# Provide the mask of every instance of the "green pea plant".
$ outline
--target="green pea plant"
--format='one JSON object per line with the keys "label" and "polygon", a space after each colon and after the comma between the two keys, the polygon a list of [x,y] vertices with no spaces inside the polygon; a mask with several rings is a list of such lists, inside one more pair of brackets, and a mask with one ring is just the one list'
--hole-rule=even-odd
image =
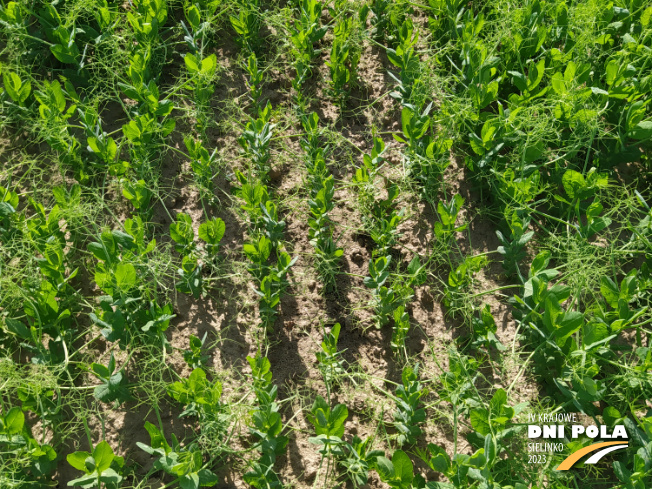
{"label": "green pea plant", "polygon": [[214,189],[214,180],[217,170],[217,151],[215,150],[211,153],[206,149],[201,141],[190,137],[185,137],[184,142],[191,160],[191,168],[195,182],[198,186],[202,202],[206,201],[210,204],[214,204],[216,200]]}
{"label": "green pea plant", "polygon": [[321,344],[321,351],[316,352],[316,356],[318,361],[318,367],[321,373],[329,393],[331,392],[332,385],[338,382],[345,372],[344,364],[341,358],[342,351],[338,351],[337,344],[341,328],[340,324],[336,323],[328,333],[324,332],[324,338]]}
{"label": "green pea plant", "polygon": [[309,176],[309,184],[310,198],[308,205],[312,216],[308,219],[310,244],[315,248],[318,272],[328,289],[334,285],[338,262],[343,254],[343,249],[338,247],[333,237],[333,231],[334,225],[329,215],[334,207],[334,178],[329,173],[325,163],[324,152],[319,143],[318,117],[315,112],[310,115],[302,117],[302,123],[307,136],[301,139],[300,143],[304,150],[306,166]]}
{"label": "green pea plant", "polygon": [[243,476],[246,482],[256,488],[278,488],[283,486],[273,467],[276,461],[276,457],[284,453],[288,442],[288,437],[281,434],[284,428],[276,399],[278,394],[278,388],[272,381],[271,363],[268,358],[259,355],[246,358],[252,369],[253,388],[258,404],[251,414],[250,432],[256,440],[260,456],[259,460],[253,463],[252,469]]}
{"label": "green pea plant", "polygon": [[11,456],[3,466],[3,475],[18,484],[46,484],[50,475],[56,468],[57,454],[50,444],[40,443],[34,438],[30,429],[25,422],[25,415],[20,407],[15,406],[10,408],[0,410],[0,449]]}
{"label": "green pea plant", "polygon": [[171,435],[172,445],[168,443],[161,430],[147,421],[144,426],[151,438],[150,445],[141,442],[137,443],[138,447],[150,455],[157,457],[153,467],[154,471],[163,471],[173,477],[176,483],[181,487],[191,489],[197,489],[201,487],[211,487],[218,483],[218,478],[210,469],[205,468],[201,451],[194,446],[182,447],[174,434]]}
{"label": "green pea plant", "polygon": [[340,108],[341,113],[344,109],[351,85],[356,80],[357,74],[357,66],[361,55],[359,46],[356,46],[353,41],[353,35],[356,25],[354,19],[350,17],[342,17],[335,26],[333,30],[334,38],[331,49],[329,61],[326,62],[330,72],[330,78],[329,82],[331,95],[334,101]]}
{"label": "green pea plant", "polygon": [[[277,206],[269,197],[267,187],[261,182],[250,183],[242,173],[237,172],[236,176],[241,186],[233,190],[244,202],[241,207],[247,213],[252,236],[249,242],[243,244],[243,250],[250,263],[248,270],[258,284],[254,291],[259,298],[259,315],[264,332],[271,330],[277,315],[277,311],[283,293],[289,283],[286,279],[287,275],[291,268],[297,261],[298,257],[292,258],[282,247],[283,231],[285,227],[285,222],[279,220]],[[276,258],[276,264],[271,266],[268,262],[274,251]]]}
{"label": "green pea plant", "polygon": [[187,378],[182,378],[178,381],[169,384],[167,390],[169,395],[184,407],[184,411],[179,416],[194,416],[200,419],[200,422],[223,421],[225,408],[220,400],[222,393],[222,384],[218,381],[208,381],[206,372],[202,368],[198,367],[191,372]]}
{"label": "green pea plant", "polygon": [[248,55],[257,52],[260,46],[260,38],[259,33],[261,26],[260,11],[260,4],[259,0],[254,0],[250,2],[243,2],[239,4],[240,9],[237,16],[231,15],[229,18],[231,25],[237,35],[236,40],[243,51]]}
{"label": "green pea plant", "polygon": [[171,304],[159,305],[154,293],[147,285],[147,272],[146,261],[148,256],[156,247],[156,240],[146,241],[145,234],[145,226],[141,218],[137,216],[124,222],[124,230],[103,231],[100,235],[99,239],[88,244],[87,249],[97,261],[94,272],[94,280],[105,295],[101,296],[98,307],[89,315],[94,324],[101,328],[100,332],[109,342],[119,342],[120,348],[125,348],[130,341],[143,335],[148,343],[154,338],[167,347],[168,343],[164,334],[174,316]]}
{"label": "green pea plant", "polygon": [[118,488],[123,479],[123,473],[124,461],[123,457],[116,456],[108,442],[102,441],[96,445],[91,453],[83,451],[79,451],[72,453],[67,456],[67,461],[72,467],[85,473],[86,474],[69,482],[67,486],[78,486],[83,488],[114,489]]}
{"label": "green pea plant", "polygon": [[207,337],[207,333],[205,333],[201,339],[196,336],[191,334],[189,340],[189,349],[183,352],[183,358],[187,365],[193,369],[199,368],[205,366],[209,360],[209,356],[203,353],[203,349],[205,345]]}
{"label": "green pea plant", "polygon": [[315,44],[319,42],[325,35],[329,26],[320,26],[320,19],[323,8],[323,3],[317,0],[301,0],[299,3],[299,17],[292,25],[288,25],[289,39],[292,45],[292,52],[294,69],[296,74],[292,81],[292,85],[296,93],[296,98],[297,106],[303,107],[305,103],[303,99],[302,88],[307,79],[311,76],[311,67],[316,57],[320,54],[321,50],[315,48]]}
{"label": "green pea plant", "polygon": [[393,426],[397,430],[396,443],[400,447],[406,444],[413,444],[422,433],[422,429],[418,426],[425,421],[426,414],[424,409],[419,407],[419,399],[427,394],[427,390],[423,388],[418,376],[418,363],[413,367],[406,366],[403,370],[401,378],[403,383],[397,387],[395,393],[397,409],[394,414],[394,419]]}
{"label": "green pea plant", "polygon": [[94,397],[103,402],[115,402],[116,405],[132,399],[127,385],[128,381],[124,371],[126,363],[121,368],[116,370],[116,361],[112,352],[107,366],[95,362],[91,364],[91,372],[103,383],[94,389]]}
{"label": "green pea plant", "polygon": [[267,181],[269,172],[272,166],[269,164],[270,156],[270,142],[272,138],[275,125],[269,122],[271,115],[272,108],[269,102],[264,109],[259,110],[258,118],[253,118],[247,123],[243,132],[238,141],[243,150],[245,156],[249,158],[251,163],[251,173],[264,182]]}
{"label": "green pea plant", "polygon": [[415,46],[418,41],[418,33],[414,33],[414,26],[410,20],[406,20],[401,27],[399,31],[399,36],[400,42],[396,49],[388,48],[387,53],[388,58],[393,65],[399,69],[399,77],[396,77],[393,73],[389,72],[390,76],[397,82],[396,88],[390,95],[403,106],[411,104],[417,107],[421,105],[418,100],[413,100],[413,93],[417,88],[419,81],[419,76],[420,62],[418,56],[415,52]]}

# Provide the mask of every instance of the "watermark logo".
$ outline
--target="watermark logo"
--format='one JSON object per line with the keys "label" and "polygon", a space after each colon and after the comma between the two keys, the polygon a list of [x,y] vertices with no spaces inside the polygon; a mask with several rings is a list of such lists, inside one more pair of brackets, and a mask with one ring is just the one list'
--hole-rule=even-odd
{"label": "watermark logo", "polygon": [[595,451],[598,450],[595,454],[585,461],[585,464],[595,464],[605,455],[613,451],[627,447],[629,443],[625,442],[613,441],[615,442],[605,442],[593,444],[575,451],[570,455],[557,467],[556,471],[564,471],[572,468],[574,464],[586,455]]}
{"label": "watermark logo", "polygon": [[[602,441],[577,449],[572,453],[557,467],[556,471],[565,471],[571,469],[580,459],[589,454],[594,453],[583,463],[588,464],[595,464],[609,453],[628,447],[628,436],[624,425],[617,425],[611,430],[605,425],[598,426],[593,424],[586,425],[580,424],[575,413],[555,413],[551,414],[541,414],[537,416],[532,414],[528,415],[528,438],[532,440],[542,439],[551,441],[540,443],[532,442],[527,444],[530,453],[544,452],[544,454],[530,455],[530,463],[545,463],[547,457],[545,453],[563,452],[565,439],[576,439],[583,435],[593,439],[598,437],[602,440],[618,440],[616,441]],[[539,424],[531,424],[538,421]]]}

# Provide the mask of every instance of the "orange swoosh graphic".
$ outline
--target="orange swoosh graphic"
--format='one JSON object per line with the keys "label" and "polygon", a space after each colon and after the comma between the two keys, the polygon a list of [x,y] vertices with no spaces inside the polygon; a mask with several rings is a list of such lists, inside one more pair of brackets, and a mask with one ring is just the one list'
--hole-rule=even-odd
{"label": "orange swoosh graphic", "polygon": [[606,442],[594,444],[590,445],[579,450],[575,452],[570,455],[558,466],[557,471],[564,471],[569,469],[581,458],[585,455],[592,452],[605,447],[615,445],[627,445],[627,442],[619,441],[615,441],[613,442]]}

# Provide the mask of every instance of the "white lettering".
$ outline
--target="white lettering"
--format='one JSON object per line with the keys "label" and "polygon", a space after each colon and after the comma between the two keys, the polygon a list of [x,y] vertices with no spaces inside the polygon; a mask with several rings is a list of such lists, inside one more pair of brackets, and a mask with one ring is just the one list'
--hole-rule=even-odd
{"label": "white lettering", "polygon": [[554,425],[544,425],[543,428],[543,438],[555,438],[556,436],[556,426]]}
{"label": "white lettering", "polygon": [[541,427],[536,425],[528,425],[528,438],[537,438],[541,436]]}
{"label": "white lettering", "polygon": [[600,437],[602,438],[606,438],[608,439],[613,437],[608,433],[607,428],[609,428],[605,425],[601,425],[600,428]]}
{"label": "white lettering", "polygon": [[626,431],[624,425],[616,425],[614,429],[613,436],[613,438],[628,438],[627,432]]}
{"label": "white lettering", "polygon": [[585,428],[581,425],[573,425],[572,428],[572,438],[577,438],[580,434],[584,433]]}

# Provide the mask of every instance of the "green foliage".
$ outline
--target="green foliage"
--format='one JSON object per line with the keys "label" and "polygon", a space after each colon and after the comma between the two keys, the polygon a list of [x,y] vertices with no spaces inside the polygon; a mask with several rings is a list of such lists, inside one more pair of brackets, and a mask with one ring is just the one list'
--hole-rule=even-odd
{"label": "green foliage", "polygon": [[180,279],[175,285],[178,291],[186,294],[190,294],[196,299],[202,296],[205,292],[203,284],[202,265],[194,255],[187,255],[182,257],[181,267],[176,270],[180,278]]}
{"label": "green foliage", "polygon": [[455,488],[467,487],[475,481],[479,481],[487,487],[492,487],[496,482],[496,474],[492,470],[494,466],[500,462],[500,456],[505,450],[503,441],[522,431],[521,427],[508,426],[512,418],[525,407],[525,403],[513,408],[507,404],[507,393],[502,389],[498,389],[494,394],[487,407],[478,407],[471,410],[470,415],[471,424],[475,432],[469,435],[469,440],[482,447],[470,455],[456,453],[451,460],[444,449],[434,444],[429,444],[426,450],[418,450],[418,456],[427,464],[429,468],[446,476]]}
{"label": "green foliage", "polygon": [[10,71],[6,71],[2,73],[3,78],[3,82],[6,92],[13,101],[19,104],[23,108],[31,93],[32,89],[31,82],[28,80],[22,80],[18,74]]}
{"label": "green foliage", "polygon": [[490,306],[486,304],[478,310],[478,316],[472,318],[472,322],[473,338],[472,345],[476,347],[478,346],[493,347],[500,351],[505,351],[506,347],[502,344],[496,336],[497,327],[494,319],[491,313]]}
{"label": "green foliage", "polygon": [[55,397],[54,390],[45,388],[41,386],[30,386],[17,389],[18,398],[22,402],[21,409],[26,412],[31,411],[41,419],[44,425],[49,427],[56,426],[56,424],[62,417],[62,405],[61,400]]}
{"label": "green foliage", "polygon": [[[291,487],[302,474],[278,464],[309,435],[323,457],[316,474],[304,474],[314,486],[373,485],[372,469],[386,487],[405,489],[585,487],[591,485],[645,489],[652,481],[652,417],[644,409],[652,391],[651,368],[652,213],[647,196],[652,135],[651,74],[652,7],[642,1],[528,1],[522,2],[292,0],[286,3],[142,0],[128,2],[15,2],[0,4],[2,166],[0,191],[0,487],[51,487],[66,449],[84,431],[115,437],[110,415],[88,411],[107,401],[118,406],[134,394],[160,425],[147,425],[155,464],[147,474],[125,464],[105,442],[67,456],[80,477],[70,485],[97,487],[168,485],[185,489],[218,484],[214,471],[238,469],[244,482],[261,489]],[[292,329],[295,309],[316,297],[285,297],[286,291],[324,293],[313,322],[368,326],[358,285],[364,279],[375,326],[393,328],[379,335],[404,365],[428,365],[444,372],[430,379],[406,366],[396,392],[385,393],[377,373],[346,364],[338,347],[340,325],[325,333],[315,366],[322,371],[328,392],[306,414],[306,388],[286,371],[275,383],[267,353],[280,341],[293,349],[306,328]],[[625,424],[630,446],[592,470],[554,471],[563,454],[551,454],[545,464],[528,465],[523,456],[523,405],[512,405],[507,395],[522,398],[524,386],[542,395],[532,412],[577,412],[608,426]],[[259,351],[248,358],[252,371],[240,383],[230,367],[216,378],[208,360],[222,343],[244,340]],[[153,211],[184,212],[172,198],[190,177],[198,191],[203,217],[177,216],[168,231]],[[446,359],[436,338],[417,338],[441,303],[454,318],[455,339]],[[172,349],[173,301],[199,322],[185,346]],[[169,424],[163,390],[188,418],[184,443],[162,436]],[[344,236],[364,241],[371,258],[366,277],[356,254],[345,260]],[[314,264],[323,286],[313,290],[309,271],[292,269],[300,252]],[[373,391],[356,400],[353,434],[344,433],[351,389]],[[245,235],[241,257],[225,247],[225,224],[218,215],[245,226],[229,230],[229,244]],[[376,431],[393,447],[414,446],[410,453],[373,450]],[[424,441],[421,429],[451,435],[445,449]],[[212,313],[218,326],[212,346],[203,332]],[[304,228],[309,249],[284,240]],[[252,287],[254,303],[219,305],[246,296],[242,288]],[[282,304],[286,331],[270,332]],[[171,369],[182,355],[191,370],[177,376]],[[215,361],[239,364],[227,347]],[[224,181],[236,184],[236,203],[223,191]],[[314,426],[315,434],[300,430],[302,412]],[[318,59],[326,63],[323,80],[313,80]],[[234,128],[243,157],[231,158]],[[229,35],[242,47],[235,61],[231,56]],[[398,405],[390,418],[380,392]],[[295,174],[279,183],[275,165]],[[348,220],[349,201],[351,189],[359,204]],[[325,96],[339,107],[339,119],[320,98]],[[498,277],[489,260],[501,262],[504,274]],[[290,90],[293,113],[279,93]],[[425,403],[425,383],[438,397]],[[592,442],[572,440],[568,452]],[[372,127],[365,142],[359,127]],[[393,132],[397,148],[384,143]],[[258,324],[242,326],[254,313]],[[379,93],[378,76],[389,82]],[[247,87],[234,94],[241,77]],[[432,418],[424,429],[424,408]],[[273,110],[266,94],[280,104]]]}
{"label": "green foliage", "polygon": [[515,410],[507,404],[507,393],[502,389],[498,389],[495,393],[490,402],[488,408],[480,408],[472,409],[470,413],[470,418],[471,424],[475,431],[485,436],[491,433],[495,434],[499,433],[505,429],[506,425],[515,415]]}
{"label": "green foliage", "polygon": [[464,308],[465,298],[465,294],[471,288],[474,279],[474,275],[488,265],[488,260],[483,254],[479,256],[467,256],[456,268],[451,270],[448,275],[448,279],[445,285],[445,293],[444,304],[450,309],[453,315],[455,310]]}
{"label": "green foliage", "polygon": [[391,342],[391,348],[395,353],[405,348],[405,341],[410,328],[410,319],[409,315],[405,310],[405,306],[401,305],[396,308],[393,313],[394,324]]}
{"label": "green foliage", "polygon": [[345,372],[344,366],[340,357],[342,352],[338,351],[337,344],[341,328],[339,323],[335,323],[329,333],[324,332],[324,339],[321,344],[322,351],[317,352],[316,355],[319,365],[318,366],[326,384],[330,386],[338,380]]}
{"label": "green foliage", "polygon": [[[202,274],[202,264],[199,260],[199,250],[196,242],[192,219],[189,215],[179,212],[175,222],[170,224],[170,236],[175,243],[175,250],[182,256],[181,267],[177,270],[181,280],[176,284],[177,289],[184,293],[190,293],[196,298],[204,293]],[[205,248],[206,255],[209,260],[214,260],[219,250],[219,244],[225,232],[225,223],[219,218],[214,218],[201,224],[198,230],[199,237],[206,243]]]}
{"label": "green foliage", "polygon": [[[23,315],[18,314],[13,318],[14,310],[6,320],[8,330],[31,355],[33,363],[68,363],[67,345],[72,339],[74,331],[71,325],[71,319],[75,306],[74,296],[76,292],[71,283],[78,273],[78,269],[70,270],[68,257],[63,253],[68,245],[61,227],[66,225],[62,209],[55,204],[48,214],[43,205],[29,199],[34,214],[26,222],[26,235],[29,239],[35,252],[43,256],[33,258],[40,271],[40,275],[24,284],[22,307]],[[9,222],[19,223],[21,217],[9,212],[13,207],[10,202],[16,203],[16,198],[7,192],[4,208],[8,213]]]}
{"label": "green foliage", "polygon": [[71,132],[67,121],[75,113],[77,106],[74,104],[68,105],[68,99],[77,102],[78,98],[71,83],[65,80],[63,89],[59,81],[55,80],[50,82],[44,80],[40,88],[34,92],[34,96],[39,104],[39,113],[41,126],[40,130],[45,140],[54,150],[60,154],[63,161],[74,169],[77,179],[82,182],[87,180],[88,174],[84,164],[81,160],[79,155],[80,143]]}
{"label": "green foliage", "polygon": [[134,170],[138,178],[149,181],[156,179],[157,169],[154,165],[154,161],[161,151],[161,144],[168,135],[175,129],[176,121],[169,116],[174,107],[171,98],[160,100],[160,94],[156,81],[150,78],[149,61],[150,55],[149,51],[135,53],[130,59],[128,73],[131,79],[131,84],[119,83],[120,87],[128,97],[140,102],[139,106],[134,106],[130,112],[130,121],[122,126],[123,135],[129,143],[129,151],[131,159],[130,165]]}
{"label": "green foliage", "polygon": [[247,64],[246,66],[249,77],[248,84],[250,97],[256,110],[259,108],[260,99],[262,95],[262,85],[264,78],[263,71],[259,69],[258,62],[256,55],[252,53],[247,60]]}
{"label": "green foliage", "polygon": [[[386,147],[380,138],[374,138],[374,144],[371,154],[363,156],[363,166],[357,170],[353,181],[359,186],[359,201],[364,211],[363,224],[376,245],[372,253],[374,257],[386,255],[397,241],[398,225],[403,217],[404,211],[398,209],[396,200],[399,196],[399,186],[384,177],[384,191],[378,189],[376,185],[377,175],[384,162],[383,154]],[[376,198],[386,192],[387,198]]]}
{"label": "green foliage", "polygon": [[79,72],[84,66],[84,61],[78,46],[75,41],[78,34],[85,32],[76,28],[75,25],[66,25],[54,5],[50,4],[45,7],[40,13],[39,20],[50,43],[50,50],[56,59],[62,63],[75,65],[76,70]]}
{"label": "green foliage", "polygon": [[103,402],[111,402],[116,401],[116,405],[131,399],[127,383],[127,378],[124,372],[125,365],[120,370],[116,370],[116,361],[112,352],[107,366],[96,363],[91,363],[91,372],[104,383],[94,389],[94,397]]}
{"label": "green foliage", "polygon": [[205,248],[209,256],[215,256],[219,250],[219,245],[224,235],[226,228],[224,221],[220,218],[214,218],[200,224],[198,231],[198,236],[206,243]]}
{"label": "green foliage", "polygon": [[6,471],[6,476],[11,477],[16,484],[38,484],[47,482],[47,476],[53,472],[56,467],[57,454],[51,446],[46,444],[40,444],[32,435],[29,429],[25,424],[25,416],[19,407],[13,407],[4,412],[0,411],[0,450],[11,457],[12,464],[3,464],[3,471]]}
{"label": "green foliage", "polygon": [[[649,415],[641,421],[638,425],[629,418],[625,418],[624,423],[629,433],[633,433],[632,439],[637,450],[633,457],[628,457],[633,463],[628,466],[629,461],[614,461],[613,466],[614,472],[619,481],[623,483],[625,488],[630,489],[643,489],[646,485],[652,475],[652,443],[650,436],[652,432]],[[621,414],[616,411],[617,415]]]}
{"label": "green foliage", "polygon": [[214,419],[220,415],[224,409],[220,400],[222,393],[222,384],[218,381],[210,382],[207,378],[205,371],[201,368],[195,368],[191,373],[188,378],[173,383],[168,386],[168,394],[186,408],[179,416],[195,416],[204,422]]}
{"label": "green foliage", "polygon": [[383,139],[374,136],[372,149],[371,153],[363,155],[363,166],[357,169],[353,181],[358,184],[363,184],[361,190],[361,197],[366,201],[373,197],[373,192],[368,188],[373,186],[377,174],[384,164],[385,160],[383,156],[386,148]]}
{"label": "green foliage", "polygon": [[594,403],[605,396],[607,389],[600,366],[600,356],[615,347],[611,343],[624,328],[636,327],[635,322],[647,311],[646,306],[631,310],[629,303],[635,301],[644,282],[638,282],[638,271],[631,272],[621,283],[620,287],[607,277],[602,278],[600,288],[608,307],[583,312],[567,308],[564,304],[573,294],[571,287],[557,283],[551,287],[550,282],[558,275],[558,270],[548,268],[551,256],[549,252],[541,252],[533,260],[521,294],[514,296],[513,301],[516,308],[515,317],[521,324],[527,324],[529,337],[538,346],[533,355],[539,369],[543,369],[560,396],[584,413],[595,413]]}
{"label": "green foliage", "polygon": [[167,19],[167,5],[165,0],[139,0],[134,2],[134,9],[127,13],[127,19],[139,44],[146,48],[156,45],[159,41],[159,30],[165,23]]}
{"label": "green foliage", "polygon": [[332,408],[321,396],[317,396],[315,400],[308,416],[308,420],[314,427],[316,436],[309,438],[310,442],[322,447],[319,452],[326,457],[331,454],[338,455],[343,455],[342,446],[343,443],[342,438],[344,434],[344,424],[348,416],[348,408],[343,404],[339,404]]}
{"label": "green foliage", "polygon": [[184,351],[183,356],[184,360],[191,368],[196,369],[205,366],[209,359],[208,355],[204,355],[202,352],[207,336],[206,332],[201,339],[191,334],[189,340],[189,350]]}
{"label": "green foliage", "polygon": [[396,439],[397,445],[400,447],[406,444],[413,444],[422,432],[418,425],[425,421],[426,414],[424,409],[418,407],[420,398],[428,392],[423,389],[418,377],[418,364],[413,367],[405,366],[402,372],[402,384],[397,387],[395,392],[397,407],[394,417],[393,425],[398,432]]}
{"label": "green foliage", "polygon": [[393,489],[411,489],[414,478],[413,465],[408,455],[401,450],[397,450],[393,453],[391,461],[382,455],[376,458],[376,468],[381,480],[387,484]]}
{"label": "green foliage", "polygon": [[[398,78],[390,72],[390,76],[397,82],[396,90],[389,95],[400,102],[402,106],[407,106],[416,102],[416,107],[420,106],[419,100],[413,100],[413,96],[416,86],[419,82],[418,78],[420,69],[418,56],[416,55],[414,47],[418,41],[418,34],[414,32],[414,28],[411,20],[406,20],[402,25],[398,32],[400,42],[396,49],[388,48],[387,53],[388,58],[392,64],[400,70],[400,78]],[[404,131],[405,133],[406,127],[404,122]]]}
{"label": "green foliage", "polygon": [[194,250],[196,245],[194,241],[195,237],[193,226],[192,219],[188,214],[180,213],[176,217],[176,221],[170,224],[170,236],[176,244],[175,249],[180,255],[185,256],[190,255]]}
{"label": "green foliage", "polygon": [[[288,284],[286,277],[290,269],[296,262],[298,257],[293,258],[279,247],[286,222],[279,220],[276,202],[270,200],[266,185],[259,182],[250,183],[242,173],[236,171],[236,176],[242,186],[233,190],[245,202],[241,207],[248,214],[252,237],[251,241],[243,245],[243,251],[251,263],[248,270],[259,284],[253,291],[259,296],[259,315],[264,330],[270,330],[275,321],[282,294]],[[274,250],[276,257],[276,265],[271,266],[267,263]]]}
{"label": "green foliage", "polygon": [[27,18],[26,12],[24,6],[17,2],[9,2],[0,8],[0,21],[5,28],[20,30],[24,25]]}
{"label": "green foliage", "polygon": [[236,40],[247,55],[253,53],[257,52],[260,44],[260,37],[259,33],[261,25],[259,10],[259,0],[254,0],[240,5],[240,9],[237,16],[232,15],[229,17],[230,23],[237,35]]}
{"label": "green foliage", "polygon": [[260,284],[254,291],[259,297],[259,314],[264,329],[271,329],[275,321],[277,310],[282,294],[288,283],[285,277],[291,267],[297,262],[297,258],[292,259],[286,252],[277,253],[277,262],[274,267],[267,264],[272,248],[272,242],[262,235],[258,240],[251,243],[245,243],[243,248],[245,253],[253,264],[248,270]]}
{"label": "green foliage", "polygon": [[[192,38],[191,48],[195,53],[187,53],[184,57],[184,62],[190,78],[186,83],[186,87],[192,91],[196,108],[197,128],[201,131],[205,131],[209,122],[210,110],[210,99],[214,92],[213,80],[216,74],[218,63],[215,53],[202,58],[202,49],[197,45],[198,41],[194,39],[201,34],[206,25],[202,23],[202,27],[196,30]],[[192,8],[197,8],[193,4]],[[186,36],[187,40],[191,36]]]}
{"label": "green foliage", "polygon": [[525,256],[524,247],[531,240],[534,235],[534,231],[525,232],[530,222],[530,218],[528,215],[514,211],[511,216],[507,221],[510,231],[510,235],[506,236],[499,231],[495,232],[501,244],[496,250],[503,256],[503,267],[506,273],[510,275],[516,273],[520,275],[520,270],[518,264]]}
{"label": "green foliage", "polygon": [[108,341],[120,341],[120,346],[124,348],[131,338],[138,336],[142,332],[166,345],[165,331],[174,317],[171,305],[160,306],[147,288],[144,278],[146,268],[143,262],[156,246],[156,240],[145,241],[145,225],[140,217],[125,220],[124,230],[103,231],[98,240],[88,244],[88,250],[97,260],[94,275],[95,282],[106,295],[100,297],[98,310],[89,314],[92,321],[102,328],[101,333]]}
{"label": "green foliage", "polygon": [[290,26],[288,26],[289,38],[292,45],[292,52],[296,74],[295,78],[292,83],[299,96],[304,82],[311,76],[311,65],[313,61],[319,54],[321,50],[315,49],[314,45],[322,39],[327,32],[328,26],[320,26],[320,19],[323,8],[322,2],[315,0],[301,0],[299,3],[299,11],[300,17]]}
{"label": "green foliage", "polygon": [[288,437],[281,434],[283,427],[278,403],[276,402],[277,392],[277,386],[272,381],[271,364],[267,358],[259,355],[247,358],[252,370],[253,387],[259,405],[251,413],[250,433],[256,438],[261,455],[258,461],[254,463],[251,470],[244,475],[245,481],[255,487],[261,489],[271,487],[282,487],[282,484],[273,468],[277,456],[285,452],[288,441]]}
{"label": "green foliage", "polygon": [[309,177],[309,187],[310,197],[308,204],[311,215],[308,220],[310,244],[316,249],[317,268],[323,281],[328,287],[332,287],[334,284],[338,263],[343,254],[343,249],[338,247],[333,238],[334,225],[329,216],[335,205],[333,201],[335,192],[333,176],[329,174],[324,157],[324,149],[320,147],[319,136],[319,119],[317,113],[312,113],[308,116],[302,116],[302,122],[306,135],[300,142],[305,154],[305,162]]}
{"label": "green foliage", "polygon": [[487,466],[487,459],[484,448],[475,451],[473,455],[457,454],[451,459],[443,448],[431,443],[427,446],[427,451],[420,452],[420,458],[427,464],[430,469],[443,474],[448,478],[454,488],[462,488],[469,487],[474,479],[486,480]]}
{"label": "green foliage", "polygon": [[334,39],[331,48],[330,57],[326,64],[329,68],[330,76],[329,84],[331,94],[336,104],[338,104],[342,111],[346,101],[351,84],[355,81],[357,74],[357,67],[360,57],[360,47],[355,45],[353,39],[353,34],[356,26],[354,18],[349,17],[341,17],[333,29]]}
{"label": "green foliage", "polygon": [[373,289],[373,296],[372,303],[375,313],[376,328],[379,328],[388,323],[394,312],[400,306],[400,299],[393,289],[384,285],[389,277],[390,273],[389,266],[391,262],[391,255],[370,260],[369,265],[369,276],[364,279],[365,286]]}
{"label": "green foliage", "polygon": [[464,203],[464,199],[460,195],[456,194],[451,198],[450,202],[440,201],[437,205],[437,211],[440,221],[436,222],[434,226],[434,231],[437,238],[448,242],[452,237],[454,233],[464,231],[466,228],[466,223],[456,227],[457,218]]}
{"label": "green foliage", "polygon": [[113,450],[105,440],[96,445],[92,452],[79,451],[72,453],[67,456],[68,463],[77,470],[83,471],[85,475],[69,482],[67,486],[79,486],[83,488],[104,487],[108,489],[113,488],[118,488],[123,478],[121,474],[124,465],[124,461],[123,457],[115,456]]}
{"label": "green foliage", "polygon": [[399,187],[387,181],[386,185],[387,199],[376,199],[371,208],[371,218],[367,221],[370,235],[376,245],[374,252],[374,256],[382,255],[388,253],[397,240],[398,226],[404,214],[403,209],[398,210],[395,201],[399,195]]}
{"label": "green foliage", "polygon": [[203,467],[202,453],[199,449],[191,447],[182,447],[173,433],[172,436],[172,446],[168,443],[162,432],[155,426],[146,421],[145,427],[151,438],[150,446],[138,441],[137,446],[147,453],[157,458],[154,464],[154,471],[162,470],[174,478],[176,483],[184,489],[197,489],[201,487],[213,487],[218,481],[217,476],[211,471]]}
{"label": "green foliage", "polygon": [[253,173],[264,182],[268,179],[268,174],[271,168],[269,163],[270,155],[270,143],[275,125],[269,122],[269,117],[271,113],[271,106],[269,102],[263,110],[259,111],[259,117],[256,119],[252,119],[247,123],[243,132],[238,141],[246,156],[251,159]]}
{"label": "green foliage", "polygon": [[210,154],[201,141],[195,140],[187,136],[184,141],[191,160],[191,168],[196,182],[200,190],[200,194],[202,198],[208,198],[210,202],[214,198],[214,186],[213,179],[216,173],[216,169],[217,149]]}
{"label": "green foliage", "polygon": [[20,214],[17,212],[19,204],[19,197],[17,193],[9,189],[0,186],[0,194],[2,197],[0,200],[0,239],[6,244],[15,236],[20,233],[19,228],[20,218]]}
{"label": "green foliage", "polygon": [[[143,53],[136,53],[130,57],[130,64],[127,71],[130,78],[130,83],[119,83],[120,88],[126,96],[140,103],[140,107],[134,112],[140,115],[147,114],[155,118],[161,117],[163,119],[170,114],[174,107],[172,100],[168,99],[160,100],[160,92],[155,79],[151,77],[149,67],[150,55],[147,51]],[[205,60],[205,66],[201,67],[210,75],[210,60]],[[186,63],[188,66],[190,59]]]}
{"label": "green foliage", "polygon": [[144,180],[131,181],[124,178],[121,182],[123,187],[122,192],[123,196],[130,201],[135,210],[138,211],[146,220],[151,214],[150,202],[152,195],[151,191]]}
{"label": "green foliage", "polygon": [[479,406],[477,398],[477,392],[473,386],[478,376],[478,361],[474,358],[465,355],[461,355],[455,351],[449,349],[448,360],[449,366],[447,371],[441,375],[440,380],[442,385],[439,394],[444,400],[452,404],[455,412],[468,413],[469,409]]}
{"label": "green foliage", "polygon": [[357,487],[367,484],[369,474],[369,470],[375,466],[377,457],[385,455],[382,450],[371,450],[372,438],[361,439],[357,436],[353,436],[351,443],[345,443],[344,448],[344,453],[339,459],[339,464],[345,469],[347,478]]}
{"label": "green foliage", "polygon": [[97,111],[91,108],[82,109],[78,108],[80,123],[84,128],[87,136],[87,150],[97,158],[95,165],[108,167],[111,173],[120,175],[124,173],[123,167],[124,163],[116,161],[118,156],[118,146],[114,139],[105,132],[102,127],[102,121]]}
{"label": "green foliage", "polygon": [[363,23],[367,19],[369,12],[373,13],[370,22],[371,27],[370,34],[375,41],[381,43],[387,43],[394,46],[397,41],[399,28],[403,25],[408,14],[412,13],[411,5],[407,2],[403,0],[396,1],[384,0],[372,0],[369,5],[364,5],[360,10],[360,17]]}

